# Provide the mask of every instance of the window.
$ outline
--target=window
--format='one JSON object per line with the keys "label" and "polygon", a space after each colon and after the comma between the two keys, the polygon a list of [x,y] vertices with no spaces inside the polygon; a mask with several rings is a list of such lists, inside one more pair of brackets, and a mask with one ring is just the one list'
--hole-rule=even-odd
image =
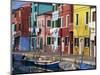
{"label": "window", "polygon": [[60,27],[61,25],[61,18],[58,18],[58,20],[56,20],[56,27]]}
{"label": "window", "polygon": [[44,48],[43,47],[43,38],[40,38],[40,49]]}
{"label": "window", "polygon": [[92,21],[96,21],[96,11],[95,11],[91,14],[93,14],[92,17]]}
{"label": "window", "polygon": [[40,21],[37,21],[38,25],[38,27],[41,27]]}
{"label": "window", "polygon": [[32,45],[34,49],[34,42],[35,38],[32,38]]}
{"label": "window", "polygon": [[58,37],[58,45],[62,44],[61,43],[61,39],[62,38]]}
{"label": "window", "polygon": [[77,38],[74,39],[74,44],[75,46],[79,46],[79,39]]}
{"label": "window", "polygon": [[78,25],[78,14],[76,14],[76,25]]}
{"label": "window", "polygon": [[54,28],[54,21],[52,21],[52,28]]}
{"label": "window", "polygon": [[90,45],[90,39],[89,38],[85,38],[84,43],[85,47],[89,47]]}
{"label": "window", "polygon": [[34,9],[35,13],[37,10],[37,6],[35,6]]}
{"label": "window", "polygon": [[51,43],[51,37],[47,37],[47,45],[50,45]]}
{"label": "window", "polygon": [[88,12],[86,12],[86,24],[88,24]]}
{"label": "window", "polygon": [[35,28],[33,28],[33,33],[35,33]]}
{"label": "window", "polygon": [[69,15],[67,15],[66,18],[66,26],[70,25],[69,24]]}
{"label": "window", "polygon": [[60,5],[62,4],[58,4],[58,8]]}
{"label": "window", "polygon": [[53,4],[53,12],[55,10],[55,6]]}
{"label": "window", "polygon": [[47,22],[47,26],[50,27],[51,27],[51,20],[48,20]]}
{"label": "window", "polygon": [[29,24],[31,28],[31,16],[29,16]]}
{"label": "window", "polygon": [[96,47],[96,36],[94,37],[95,45]]}
{"label": "window", "polygon": [[16,23],[14,26],[14,31],[16,31]]}
{"label": "window", "polygon": [[62,28],[64,25],[64,21],[62,16],[61,21]]}
{"label": "window", "polygon": [[58,4],[55,5],[55,10],[57,10]]}
{"label": "window", "polygon": [[69,37],[65,37],[65,45],[68,45],[69,41]]}
{"label": "window", "polygon": [[41,26],[46,26],[44,24],[44,20],[41,20]]}
{"label": "window", "polygon": [[30,13],[32,13],[32,8],[30,8]]}
{"label": "window", "polygon": [[54,44],[54,37],[52,37],[52,44]]}
{"label": "window", "polygon": [[37,22],[35,20],[34,22],[34,26],[36,27],[37,26]]}

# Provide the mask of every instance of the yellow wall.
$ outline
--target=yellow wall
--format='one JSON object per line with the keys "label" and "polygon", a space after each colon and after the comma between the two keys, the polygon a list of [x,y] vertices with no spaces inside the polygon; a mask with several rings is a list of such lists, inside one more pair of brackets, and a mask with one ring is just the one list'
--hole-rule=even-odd
{"label": "yellow wall", "polygon": [[[82,38],[89,37],[89,29],[90,15],[90,7],[89,6],[79,5],[74,5],[74,10],[73,8],[74,16],[74,20],[73,25],[74,23],[73,34],[74,32],[73,37],[73,38],[77,37],[78,38]],[[85,56],[89,56],[89,47],[87,48],[82,49],[84,50],[84,54]],[[86,14],[87,11],[89,16],[88,17],[88,24],[87,26],[85,20]],[[78,25],[76,25],[76,14],[78,14]],[[74,45],[73,54],[77,54],[76,53],[75,50],[76,52],[76,47]],[[77,50],[79,51],[79,49],[80,51],[79,46]],[[79,45],[80,45],[80,44],[79,43]]]}

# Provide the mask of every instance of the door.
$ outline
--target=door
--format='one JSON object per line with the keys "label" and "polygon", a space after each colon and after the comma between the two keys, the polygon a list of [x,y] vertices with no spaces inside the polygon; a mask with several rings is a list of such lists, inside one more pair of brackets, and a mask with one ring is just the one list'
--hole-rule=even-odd
{"label": "door", "polygon": [[34,36],[32,39],[32,47],[34,51],[36,48],[36,38]]}
{"label": "door", "polygon": [[44,39],[40,38],[40,49],[44,48],[43,47],[43,40]]}
{"label": "door", "polygon": [[17,50],[19,49],[19,46],[20,36],[19,36],[15,38],[14,41],[14,49]]}
{"label": "door", "polygon": [[83,55],[84,45],[84,39],[82,38],[78,39],[80,40],[79,43],[79,54],[82,55]]}
{"label": "door", "polygon": [[92,52],[91,56],[94,56],[94,41],[91,41],[91,54]]}
{"label": "door", "polygon": [[69,44],[70,48],[70,54],[73,54],[73,32],[70,32],[70,39],[69,43],[71,44]]}
{"label": "door", "polygon": [[62,39],[62,54],[64,51],[64,46],[65,48],[64,44],[65,46],[64,40],[64,36]]}

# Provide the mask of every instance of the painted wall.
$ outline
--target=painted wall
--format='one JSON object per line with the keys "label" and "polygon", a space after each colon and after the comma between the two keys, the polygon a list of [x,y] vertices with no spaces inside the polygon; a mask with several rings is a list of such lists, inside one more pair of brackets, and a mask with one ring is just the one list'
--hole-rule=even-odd
{"label": "painted wall", "polygon": [[29,22],[30,10],[30,6],[24,6],[26,7],[22,7],[21,10],[21,25],[22,23],[21,29],[22,27],[21,31],[21,35],[24,36],[29,36]]}
{"label": "painted wall", "polygon": [[[58,8],[59,12],[59,16],[61,19],[61,25],[59,33],[60,37],[61,35],[61,39],[63,38],[64,40],[64,44],[65,44],[66,40],[65,42],[65,37],[68,37],[69,38],[69,42],[68,45],[64,45],[64,49],[64,54],[70,54],[71,51],[73,51],[73,47],[72,50],[70,46],[72,44],[73,45],[72,41],[71,43],[71,38],[74,37],[69,35],[70,31],[73,31],[73,5],[65,4],[62,5],[61,4]],[[62,40],[61,41],[61,48],[59,49],[62,49]]]}
{"label": "painted wall", "polygon": [[[33,35],[37,35],[36,32],[36,28],[37,28],[34,22],[34,21],[38,21],[37,20],[37,15],[42,14],[44,13],[52,10],[52,8],[51,4],[40,3],[32,2],[31,9],[32,7],[31,11],[32,9],[31,18],[31,28],[32,30],[31,34]],[[34,48],[37,48],[35,46],[37,45],[37,41],[34,40]],[[35,38],[36,38],[36,36],[32,36]],[[42,31],[44,30],[43,28]],[[32,45],[32,40],[31,43]],[[36,7],[36,11],[35,9]],[[37,23],[39,22],[35,22]],[[44,35],[43,34],[43,36],[44,36]],[[44,39],[43,38],[43,40],[44,40]]]}
{"label": "painted wall", "polygon": [[[47,26],[47,22],[48,20],[51,20],[51,15],[46,15],[46,14],[43,14],[43,15],[37,16],[37,25],[38,25],[38,27],[41,30],[40,34],[38,34],[38,37],[43,39],[42,44],[44,46],[46,45],[46,47],[45,48],[46,50],[49,50],[50,52],[51,48],[50,48],[50,45],[47,45],[47,36],[52,36],[50,35],[50,30],[51,28]],[[38,32],[37,33],[38,33]],[[40,39],[39,39],[40,40]],[[48,48],[48,49],[47,49]]]}
{"label": "painted wall", "polygon": [[90,24],[89,22],[90,34],[90,56],[92,56],[96,57],[96,43],[95,45],[96,41],[95,39],[96,37],[96,29],[95,31],[96,25],[96,19],[93,21],[93,12],[95,12],[94,17],[95,15],[95,19],[96,17],[96,7],[91,7],[91,11],[89,12],[91,12],[90,16],[91,14]]}
{"label": "painted wall", "polygon": [[20,37],[19,50],[22,51],[30,51],[30,49],[29,45],[30,45],[29,41],[29,37],[20,36],[22,37]]}
{"label": "painted wall", "polygon": [[[86,12],[88,12],[88,22],[89,24],[90,19],[90,7],[89,6],[79,5],[74,5],[74,26],[73,31],[74,29],[73,33],[74,32],[73,36],[75,37],[73,38],[79,38],[79,43],[79,47],[76,46],[75,45],[73,50],[74,54],[77,54],[77,51],[80,55],[81,54],[83,53],[85,56],[89,56],[89,49],[91,48],[87,47],[84,47],[84,38],[87,37],[89,37],[89,25],[88,23],[87,25],[85,19],[86,21],[85,17],[86,19]],[[78,25],[76,25],[76,14],[78,14]],[[82,39],[83,42],[80,42]],[[82,46],[81,47],[81,45],[82,45]],[[82,47],[83,47],[83,48],[82,49]],[[82,51],[83,51],[84,52],[82,52]]]}

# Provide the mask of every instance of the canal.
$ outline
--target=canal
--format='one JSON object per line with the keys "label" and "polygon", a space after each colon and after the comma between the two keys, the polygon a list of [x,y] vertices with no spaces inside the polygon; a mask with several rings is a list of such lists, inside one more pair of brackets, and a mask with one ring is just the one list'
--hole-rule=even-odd
{"label": "canal", "polygon": [[[12,73],[13,75],[18,74],[23,74],[36,73],[52,72],[57,72],[62,71],[66,70],[64,71],[68,70],[68,66],[69,64],[68,63],[62,64],[64,66],[61,66],[65,68],[62,69],[60,69],[62,68],[58,65],[63,62],[60,62],[56,64],[50,65],[52,64],[48,65],[47,64],[46,62],[44,65],[40,65],[36,64],[35,63],[34,61],[24,60],[23,59],[22,55],[13,55],[12,58],[13,56],[12,61]],[[75,69],[78,70],[83,70],[96,69],[96,66],[83,63],[79,63],[78,66],[79,64],[79,69]]]}

